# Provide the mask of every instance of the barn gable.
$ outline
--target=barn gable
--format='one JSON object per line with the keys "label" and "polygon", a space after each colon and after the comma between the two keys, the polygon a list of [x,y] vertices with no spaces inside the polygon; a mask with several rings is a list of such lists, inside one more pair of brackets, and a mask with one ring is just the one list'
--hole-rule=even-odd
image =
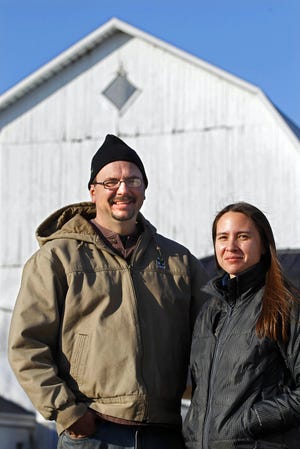
{"label": "barn gable", "polygon": [[[171,54],[182,60],[194,65],[212,75],[233,85],[239,86],[258,96],[271,105],[259,88],[236,77],[222,70],[171,45],[117,19],[113,18],[105,24],[25,79],[0,97],[0,113],[19,100],[27,97],[28,101],[24,101],[22,105],[15,108],[10,107],[10,113],[1,114],[1,128],[19,115],[29,110],[36,104],[55,92],[56,89],[60,89],[66,84],[90,69],[101,60],[127,43],[130,39],[137,39],[148,43],[154,48],[159,49],[164,53]],[[274,106],[274,114],[277,110],[293,133],[299,136],[300,129],[279,110]],[[45,89],[45,81],[52,80],[58,76],[58,83],[52,82]],[[116,76],[121,72],[126,74],[121,61]],[[191,86],[192,92],[197,86]],[[28,96],[35,90],[35,95]],[[39,86],[43,86],[44,88],[39,90]],[[74,70],[69,69],[75,66]],[[109,45],[106,44],[109,39]]]}

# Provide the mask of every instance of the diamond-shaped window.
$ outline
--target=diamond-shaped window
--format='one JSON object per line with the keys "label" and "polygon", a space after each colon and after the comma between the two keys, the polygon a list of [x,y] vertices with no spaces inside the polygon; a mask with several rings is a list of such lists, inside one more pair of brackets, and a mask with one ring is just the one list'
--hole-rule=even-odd
{"label": "diamond-shaped window", "polygon": [[120,111],[127,102],[133,95],[138,89],[130,82],[128,80],[125,72],[121,71],[117,75],[115,79],[103,90],[102,94],[108,98]]}

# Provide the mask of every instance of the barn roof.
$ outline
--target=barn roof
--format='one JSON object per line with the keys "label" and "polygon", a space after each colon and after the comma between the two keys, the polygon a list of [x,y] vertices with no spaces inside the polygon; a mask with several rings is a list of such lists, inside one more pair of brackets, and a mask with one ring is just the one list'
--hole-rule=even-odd
{"label": "barn roof", "polygon": [[138,37],[160,47],[164,48],[168,51],[190,61],[204,69],[241,85],[246,88],[252,91],[256,89],[252,84],[247,83],[239,78],[231,75],[225,71],[221,70],[210,64],[179,49],[116,18],[113,18],[107,22],[49,62],[2,95],[0,98],[0,109],[4,108],[9,104],[13,103],[19,98],[45,81],[70,64],[71,64],[85,55],[116,32],[122,32],[133,37]]}
{"label": "barn roof", "polygon": [[272,107],[274,113],[280,117],[292,132],[293,135],[300,139],[300,129],[269,100],[266,97],[260,88],[211,64],[153,36],[116,18],[112,18],[107,22],[66,50],[3,94],[0,97],[0,111],[2,111],[36,88],[44,82],[54,76],[68,66],[81,58],[107,39],[115,33],[121,32],[131,37],[137,37],[163,49],[197,66],[203,70],[207,71],[220,78],[260,96],[262,100]]}
{"label": "barn roof", "polygon": [[0,413],[5,413],[21,415],[34,415],[34,413],[27,410],[13,402],[4,398],[0,395]]}
{"label": "barn roof", "polygon": [[288,117],[278,108],[276,108],[279,113],[285,121],[295,134],[298,138],[300,141],[300,128]]}

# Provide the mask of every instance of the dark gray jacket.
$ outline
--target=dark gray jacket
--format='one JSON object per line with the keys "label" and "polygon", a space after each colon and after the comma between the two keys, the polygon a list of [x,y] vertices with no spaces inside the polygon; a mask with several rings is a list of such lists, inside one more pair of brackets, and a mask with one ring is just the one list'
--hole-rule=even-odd
{"label": "dark gray jacket", "polygon": [[184,424],[184,432],[187,448],[192,449],[295,449],[300,447],[300,350],[299,305],[295,302],[292,312],[289,342],[285,345],[276,343],[267,338],[260,339],[256,336],[255,327],[260,312],[264,288],[265,271],[262,262],[241,275],[224,283],[226,276],[212,280],[208,287],[211,297],[204,306],[195,324],[191,354],[191,367],[194,389],[191,406]]}

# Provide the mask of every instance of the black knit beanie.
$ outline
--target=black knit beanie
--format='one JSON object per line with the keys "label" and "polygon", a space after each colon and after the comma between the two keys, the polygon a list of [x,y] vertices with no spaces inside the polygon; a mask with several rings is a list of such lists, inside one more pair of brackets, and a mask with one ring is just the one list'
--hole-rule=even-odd
{"label": "black knit beanie", "polygon": [[95,178],[100,169],[106,165],[112,162],[117,161],[128,161],[134,163],[138,167],[142,174],[144,182],[146,188],[148,184],[147,178],[143,164],[137,153],[118,137],[112,134],[108,134],[105,139],[105,140],[93,157],[91,164],[91,174],[88,186],[89,189]]}

